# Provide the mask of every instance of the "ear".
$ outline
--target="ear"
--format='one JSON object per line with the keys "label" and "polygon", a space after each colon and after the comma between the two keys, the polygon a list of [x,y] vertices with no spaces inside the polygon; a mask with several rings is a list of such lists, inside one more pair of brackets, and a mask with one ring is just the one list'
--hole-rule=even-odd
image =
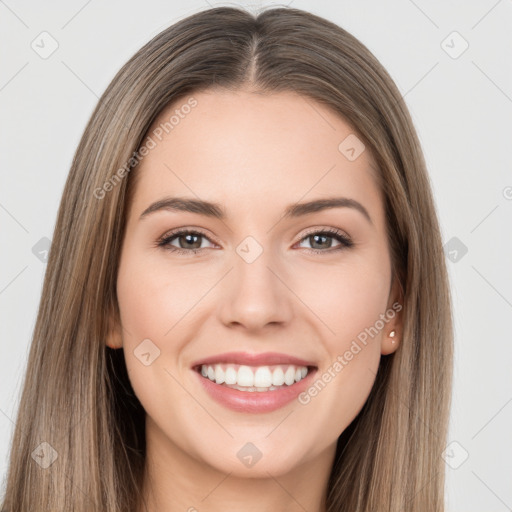
{"label": "ear", "polygon": [[396,276],[393,281],[386,311],[386,317],[389,319],[383,328],[383,332],[381,344],[381,355],[387,355],[395,352],[401,343],[403,332],[403,314],[404,302],[403,291],[399,280]]}
{"label": "ear", "polygon": [[118,309],[117,304],[109,308],[108,319],[108,333],[106,338],[105,343],[109,348],[114,349],[118,349],[123,347],[122,339],[120,317]]}

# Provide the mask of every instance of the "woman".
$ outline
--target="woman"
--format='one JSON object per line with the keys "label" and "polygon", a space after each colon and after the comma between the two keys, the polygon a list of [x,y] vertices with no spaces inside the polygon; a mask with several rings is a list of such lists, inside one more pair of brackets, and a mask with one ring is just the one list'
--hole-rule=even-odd
{"label": "woman", "polygon": [[14,435],[3,509],[15,511],[90,511],[225,510],[392,511],[431,512],[444,510],[444,451],[450,403],[452,360],[452,325],[449,289],[439,227],[425,163],[411,118],[395,84],[374,56],[354,37],[331,22],[297,9],[269,9],[255,16],[241,9],[220,7],[194,14],[163,31],[147,44],[120,70],[98,103],[77,150],[62,197]]}

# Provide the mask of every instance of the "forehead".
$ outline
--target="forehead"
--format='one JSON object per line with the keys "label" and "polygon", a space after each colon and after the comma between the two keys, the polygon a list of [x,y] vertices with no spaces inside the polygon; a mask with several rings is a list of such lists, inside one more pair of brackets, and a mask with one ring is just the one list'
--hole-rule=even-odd
{"label": "forehead", "polygon": [[137,167],[138,176],[133,208],[140,214],[147,204],[166,195],[190,196],[222,203],[228,213],[254,212],[264,209],[274,210],[282,205],[336,195],[350,197],[365,204],[374,219],[382,215],[382,200],[375,178],[377,167],[369,150],[364,147],[349,124],[329,108],[311,99],[292,92],[265,94],[243,91],[208,90],[194,93],[175,102],[162,111],[148,132],[147,146],[152,148]]}

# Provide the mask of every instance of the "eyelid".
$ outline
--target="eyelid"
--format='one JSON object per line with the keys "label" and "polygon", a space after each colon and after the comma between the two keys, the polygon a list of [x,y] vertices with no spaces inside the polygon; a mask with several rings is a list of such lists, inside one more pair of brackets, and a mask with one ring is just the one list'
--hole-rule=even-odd
{"label": "eyelid", "polygon": [[202,228],[197,227],[193,226],[183,226],[185,227],[175,228],[167,231],[159,237],[157,241],[161,241],[169,238],[173,236],[178,235],[185,233],[192,233],[199,234],[211,240],[220,245],[218,241],[214,236],[207,232]]}
{"label": "eyelid", "polygon": [[342,235],[346,238],[351,240],[351,236],[343,230],[338,228],[327,226],[321,227],[317,227],[309,228],[302,235],[298,241],[300,241],[309,235],[319,233],[328,233],[333,234]]}

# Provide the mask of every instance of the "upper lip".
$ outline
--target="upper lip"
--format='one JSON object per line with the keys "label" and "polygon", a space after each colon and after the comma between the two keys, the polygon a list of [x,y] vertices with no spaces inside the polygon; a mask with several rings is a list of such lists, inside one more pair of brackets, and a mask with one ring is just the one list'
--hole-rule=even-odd
{"label": "upper lip", "polygon": [[269,352],[257,354],[253,354],[246,352],[230,352],[219,354],[206,358],[198,360],[192,364],[192,367],[198,367],[202,365],[209,365],[217,363],[227,363],[254,366],[288,364],[298,366],[316,366],[314,362],[313,362],[283,353]]}

